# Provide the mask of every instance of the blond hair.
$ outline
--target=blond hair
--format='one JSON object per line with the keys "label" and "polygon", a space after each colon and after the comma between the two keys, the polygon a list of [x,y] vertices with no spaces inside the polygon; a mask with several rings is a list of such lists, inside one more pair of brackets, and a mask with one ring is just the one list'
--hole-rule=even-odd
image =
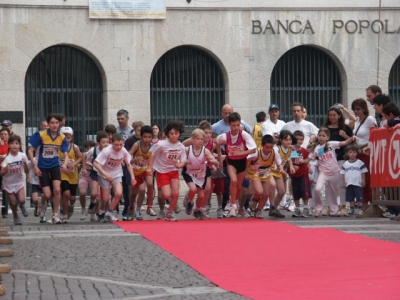
{"label": "blond hair", "polygon": [[203,130],[198,128],[194,130],[191,135],[191,138],[195,138],[201,136],[205,137],[204,136],[205,134]]}

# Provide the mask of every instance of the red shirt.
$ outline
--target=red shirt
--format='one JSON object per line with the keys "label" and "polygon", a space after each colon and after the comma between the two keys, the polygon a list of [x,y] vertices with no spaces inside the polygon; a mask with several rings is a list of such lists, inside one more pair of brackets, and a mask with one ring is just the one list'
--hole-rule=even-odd
{"label": "red shirt", "polygon": [[[298,166],[299,168],[294,174],[290,174],[291,177],[300,177],[308,175],[308,167],[306,163],[301,163],[300,165],[299,160],[302,159],[307,159],[308,157],[308,152],[305,148],[301,147],[300,149],[296,150],[292,150],[292,162],[293,166]],[[293,158],[293,156],[296,154],[293,152],[297,152],[298,156],[297,158]]]}

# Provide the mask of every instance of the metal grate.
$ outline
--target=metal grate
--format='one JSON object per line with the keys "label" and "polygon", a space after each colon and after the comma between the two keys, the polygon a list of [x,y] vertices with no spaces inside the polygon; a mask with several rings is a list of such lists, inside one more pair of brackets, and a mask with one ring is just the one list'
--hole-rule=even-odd
{"label": "metal grate", "polygon": [[271,78],[271,103],[275,103],[279,105],[281,114],[279,118],[286,122],[292,120],[291,109],[291,104],[295,102],[301,102],[307,110],[308,114],[307,120],[313,123],[317,126],[321,126],[324,123],[328,109],[335,103],[342,103],[342,82],[340,73],[334,61],[324,52],[316,48],[309,46],[299,46],[288,51],[277,62],[273,70]]}
{"label": "metal grate", "polygon": [[223,77],[222,73],[216,61],[209,55],[205,52],[194,47],[186,46],[180,46],[169,51],[162,56],[154,67],[151,77],[150,87],[151,91],[151,122],[159,124],[163,128],[169,120],[174,119],[182,120],[187,128],[185,135],[189,134],[188,131],[197,126],[200,121],[207,120],[213,123],[220,119],[220,111],[224,101],[225,93]]}
{"label": "metal grate", "polygon": [[102,77],[97,67],[91,58],[80,50],[67,46],[54,46],[46,49],[37,55],[31,63],[26,74],[25,83],[25,103],[26,125],[26,135],[27,139],[39,128],[42,120],[45,120],[48,114],[54,112],[61,113],[66,116],[66,124],[74,129],[74,142],[82,148],[85,141],[89,139],[95,139],[96,132],[102,129],[103,125],[103,94]]}
{"label": "metal grate", "polygon": [[392,101],[398,105],[400,105],[400,56],[399,56],[394,63],[390,71],[389,78],[389,94]]}

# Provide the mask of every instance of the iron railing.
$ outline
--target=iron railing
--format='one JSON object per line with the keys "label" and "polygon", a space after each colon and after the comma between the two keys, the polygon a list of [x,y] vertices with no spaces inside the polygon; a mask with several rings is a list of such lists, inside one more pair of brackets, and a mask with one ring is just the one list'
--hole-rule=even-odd
{"label": "iron railing", "polygon": [[291,104],[295,102],[301,102],[307,110],[308,114],[307,119],[319,127],[324,124],[328,109],[335,103],[342,103],[342,82],[339,70],[332,58],[322,51],[314,47],[308,46],[298,46],[288,51],[279,59],[274,68],[271,77],[271,85],[270,102],[278,104],[280,108],[280,118],[286,122],[292,120],[291,109]]}
{"label": "iron railing", "polygon": [[389,78],[389,94],[392,101],[398,105],[400,105],[400,56],[399,56],[394,63],[390,71]]}
{"label": "iron railing", "polygon": [[35,132],[39,129],[41,121],[46,119],[47,114],[55,112],[66,115],[66,125],[72,127],[74,131],[74,143],[82,148],[85,141],[89,139],[95,139],[96,132],[102,129],[103,125],[103,88],[101,75],[95,63],[88,55],[77,49],[67,46],[54,46],[46,49],[37,55],[31,63],[26,74],[25,83],[25,100],[26,134],[27,139]]}

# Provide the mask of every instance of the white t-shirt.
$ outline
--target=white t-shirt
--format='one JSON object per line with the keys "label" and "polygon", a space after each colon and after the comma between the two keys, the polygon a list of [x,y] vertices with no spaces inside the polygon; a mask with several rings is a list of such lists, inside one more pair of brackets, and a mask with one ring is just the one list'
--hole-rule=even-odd
{"label": "white t-shirt", "polygon": [[24,181],[23,177],[24,169],[24,163],[26,164],[28,163],[28,159],[25,153],[19,152],[18,153],[15,157],[10,153],[6,156],[2,163],[2,167],[3,166],[8,163],[9,168],[7,172],[3,177],[3,184],[6,185],[14,185],[25,182]]}
{"label": "white t-shirt", "polygon": [[[34,170],[33,164],[30,160],[28,163],[29,172],[30,182],[31,185],[39,185],[39,178],[35,175]],[[34,160],[37,164],[37,159],[38,158],[34,157]]]}
{"label": "white t-shirt", "polygon": [[[123,176],[122,166],[121,165],[124,160],[126,165],[130,164],[131,157],[128,151],[124,147],[118,152],[114,150],[112,145],[110,145],[105,148],[99,153],[97,155],[95,161],[101,164],[104,170],[108,173],[114,178]],[[98,175],[104,178],[104,175],[99,172]]]}
{"label": "white t-shirt", "polygon": [[[243,130],[242,133],[242,138],[245,143],[247,149],[251,150],[252,149],[256,149],[257,147],[254,140],[250,134]],[[227,143],[227,134],[225,133],[221,133],[217,138],[217,143],[221,145],[226,145]],[[231,132],[231,140],[232,144],[236,144],[237,141],[239,136],[239,132],[237,135],[233,135]]]}
{"label": "white t-shirt", "polygon": [[304,148],[306,148],[309,142],[311,136],[313,135],[317,136],[318,134],[318,128],[312,123],[308,121],[304,120],[300,121],[302,122],[296,123],[294,120],[287,123],[283,126],[281,130],[288,130],[292,133],[293,133],[298,130],[302,131],[303,132],[305,136],[303,144],[301,146]]}
{"label": "white t-shirt", "polygon": [[[93,164],[94,153],[94,149],[96,149],[96,159],[97,157],[101,151],[99,147],[100,146],[95,146],[97,147],[93,147],[87,152],[86,153],[86,162],[88,162],[92,164]],[[93,165],[93,170],[97,172],[98,172],[96,168]]]}
{"label": "white t-shirt", "polygon": [[271,133],[268,133],[274,135],[275,133],[279,134],[283,127],[286,123],[285,122],[281,120],[277,120],[277,123],[273,123],[269,118],[267,121],[263,123],[263,135],[267,134],[265,133],[264,132],[264,126],[266,131]]}
{"label": "white t-shirt", "polygon": [[347,185],[353,185],[357,186],[362,187],[362,173],[367,173],[368,171],[367,167],[365,165],[361,160],[357,159],[354,162],[346,161],[343,165],[340,171],[340,174],[344,174],[345,176],[345,182]]}
{"label": "white t-shirt", "polygon": [[158,143],[153,145],[150,149],[151,154],[154,158],[153,169],[160,173],[166,173],[180,170],[175,167],[175,162],[179,161],[184,162],[186,161],[186,157],[185,148],[183,144],[179,142],[177,143],[172,143],[168,140],[163,140],[158,142]]}
{"label": "white t-shirt", "polygon": [[360,125],[359,118],[357,118],[353,131],[354,135],[357,131],[356,137],[357,136],[360,140],[356,143],[360,145],[368,143],[369,138],[370,134],[370,129],[375,126],[376,126],[376,121],[372,116],[368,116],[360,127]]}
{"label": "white t-shirt", "polygon": [[340,148],[339,144],[341,143],[337,141],[329,141],[328,144],[328,150],[325,154],[324,150],[325,144],[317,146],[314,151],[310,153],[309,158],[314,159],[319,158],[319,173],[332,176],[338,173],[340,170],[336,157],[335,150],[336,149]]}

